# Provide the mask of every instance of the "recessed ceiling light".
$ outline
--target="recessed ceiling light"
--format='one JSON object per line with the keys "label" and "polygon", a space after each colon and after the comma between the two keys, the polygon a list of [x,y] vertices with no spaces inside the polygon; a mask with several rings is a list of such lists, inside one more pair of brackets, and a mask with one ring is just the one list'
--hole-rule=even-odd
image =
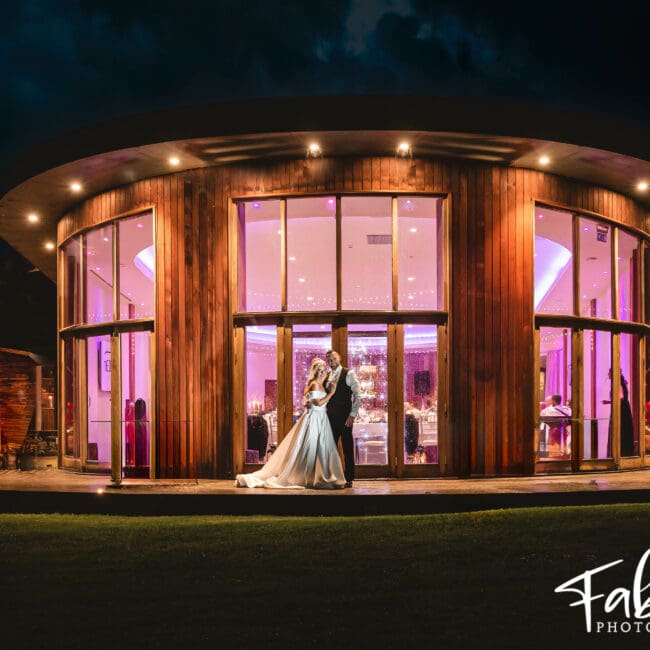
{"label": "recessed ceiling light", "polygon": [[74,192],[80,192],[82,188],[81,184],[78,182],[72,182],[70,185],[70,189]]}
{"label": "recessed ceiling light", "polygon": [[647,190],[649,186],[648,182],[644,181],[642,181],[638,183],[637,188],[640,191],[645,191]]}
{"label": "recessed ceiling light", "polygon": [[542,155],[538,160],[539,164],[542,165],[548,165],[550,162],[550,157],[546,155]]}
{"label": "recessed ceiling light", "polygon": [[309,145],[308,150],[308,156],[313,157],[317,157],[319,156],[323,153],[319,144],[315,142],[314,142]]}
{"label": "recessed ceiling light", "polygon": [[409,143],[405,141],[403,141],[398,145],[397,150],[397,154],[404,157],[409,156],[411,153],[411,147]]}
{"label": "recessed ceiling light", "polygon": [[45,248],[48,250],[53,250],[55,249],[55,245],[53,242],[49,241],[47,242],[45,242]]}
{"label": "recessed ceiling light", "polygon": [[174,156],[168,159],[169,164],[173,166],[175,166],[179,165],[180,161],[178,157]]}
{"label": "recessed ceiling light", "polygon": [[32,223],[36,223],[39,221],[39,217],[35,213],[31,213],[27,216],[27,220]]}

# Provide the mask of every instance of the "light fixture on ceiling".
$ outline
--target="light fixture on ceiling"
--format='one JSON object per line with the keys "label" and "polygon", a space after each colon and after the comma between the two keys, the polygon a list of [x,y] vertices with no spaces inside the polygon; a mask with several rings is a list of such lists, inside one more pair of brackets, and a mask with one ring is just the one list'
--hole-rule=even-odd
{"label": "light fixture on ceiling", "polygon": [[410,143],[406,142],[407,141],[402,141],[398,146],[396,152],[397,156],[404,158],[408,158],[412,157],[412,151]]}
{"label": "light fixture on ceiling", "polygon": [[74,192],[79,192],[82,190],[82,186],[79,182],[75,181],[71,183],[70,184],[70,189]]}
{"label": "light fixture on ceiling", "polygon": [[27,215],[27,218],[28,222],[32,223],[36,223],[39,222],[39,218],[37,214],[33,213],[31,213]]}
{"label": "light fixture on ceiling", "polygon": [[644,181],[640,181],[637,185],[637,189],[640,191],[647,191],[649,186],[648,182]]}
{"label": "light fixture on ceiling", "polygon": [[51,241],[47,241],[44,245],[47,250],[54,250],[55,248],[55,244]]}
{"label": "light fixture on ceiling", "polygon": [[550,157],[547,155],[543,155],[539,157],[538,161],[540,165],[545,166],[549,164],[550,162]]}
{"label": "light fixture on ceiling", "polygon": [[307,152],[307,158],[318,158],[322,156],[322,150],[319,144],[313,141],[308,147]]}
{"label": "light fixture on ceiling", "polygon": [[174,156],[173,156],[168,159],[169,164],[173,166],[177,166],[180,164],[180,160],[178,157]]}

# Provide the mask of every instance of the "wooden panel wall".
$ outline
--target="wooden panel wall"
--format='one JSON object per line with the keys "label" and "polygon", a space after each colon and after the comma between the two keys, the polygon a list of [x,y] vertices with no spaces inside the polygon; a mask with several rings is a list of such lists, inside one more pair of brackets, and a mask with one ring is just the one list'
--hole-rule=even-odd
{"label": "wooden panel wall", "polygon": [[650,215],[632,200],[617,193],[542,172],[452,161],[361,158],[351,159],[298,160],[193,170],[145,180],[99,195],[82,204],[59,222],[59,244],[76,232],[128,212],[153,206],[156,210],[157,282],[156,352],[158,477],[230,477],[232,470],[232,441],[228,296],[227,221],[229,198],[266,195],[385,191],[445,193],[451,198],[451,225],[450,412],[452,445],[448,468],[450,475],[529,473],[533,467],[534,406],[530,397],[533,393],[533,200],[539,200],[603,214],[624,224],[642,229]]}
{"label": "wooden panel wall", "polygon": [[0,427],[2,442],[12,448],[22,447],[35,410],[35,364],[30,357],[19,352],[15,353],[0,350]]}

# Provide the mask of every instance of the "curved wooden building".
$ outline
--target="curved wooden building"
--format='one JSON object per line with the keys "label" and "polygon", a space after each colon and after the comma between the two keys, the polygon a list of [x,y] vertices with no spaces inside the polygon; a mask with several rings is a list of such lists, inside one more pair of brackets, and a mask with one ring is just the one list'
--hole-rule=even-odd
{"label": "curved wooden building", "polygon": [[[114,124],[68,138],[65,155],[52,142],[41,149],[40,170],[20,160],[0,203],[6,223],[22,224],[10,242],[58,281],[60,341],[59,366],[61,466],[80,471],[110,471],[117,482],[126,476],[226,478],[265,461],[297,418],[305,372],[311,359],[334,347],[361,380],[361,409],[354,427],[357,476],[481,476],[639,467],[650,464],[650,437],[646,436],[647,362],[650,198],[641,182],[650,180],[650,156],[640,132],[619,128],[617,141],[608,124],[530,107],[490,106],[418,98],[407,108],[394,98],[331,98],[257,102],[172,112]],[[56,258],[42,249],[21,221],[33,210],[56,229]]]}

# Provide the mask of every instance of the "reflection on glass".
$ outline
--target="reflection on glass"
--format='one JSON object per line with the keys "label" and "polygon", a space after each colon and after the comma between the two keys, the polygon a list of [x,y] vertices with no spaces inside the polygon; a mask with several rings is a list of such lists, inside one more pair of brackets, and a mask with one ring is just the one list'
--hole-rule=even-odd
{"label": "reflection on glass", "polygon": [[353,427],[353,436],[355,447],[355,463],[361,465],[371,464],[376,465],[386,465],[388,460],[387,433],[388,435],[387,414],[388,379],[387,374],[387,325],[349,325],[348,330],[348,368],[355,372],[359,381],[361,392],[361,405]]}
{"label": "reflection on glass", "polygon": [[583,434],[583,459],[599,459],[611,457],[611,383],[610,379],[611,359],[611,333],[602,331],[585,330],[583,342],[583,364],[584,374],[583,409],[584,413]]}
{"label": "reflection on glass", "polygon": [[64,414],[64,452],[67,457],[80,458],[80,442],[77,401],[79,369],[78,352],[78,342],[73,339],[64,341],[64,388],[63,392]]}
{"label": "reflection on glass", "polygon": [[111,462],[111,346],[110,335],[95,337],[90,337],[87,341],[87,384],[88,400],[87,433],[87,461],[109,463]]}
{"label": "reflection on glass", "polygon": [[569,315],[573,313],[573,229],[571,213],[565,212],[536,205],[535,220],[535,259],[534,268],[535,278],[534,309],[538,313]]}
{"label": "reflection on glass", "polygon": [[82,242],[81,237],[75,237],[66,244],[63,248],[64,305],[63,310],[63,326],[78,324],[83,323],[82,306],[82,284],[81,280],[82,276]]}
{"label": "reflection on glass", "polygon": [[345,197],[341,199],[342,209],[341,241],[342,255],[342,308],[353,310],[366,309],[371,310],[382,309],[392,309],[392,234],[391,201],[390,197]]}
{"label": "reflection on glass", "polygon": [[408,464],[435,464],[439,462],[438,431],[438,394],[437,329],[436,325],[404,325],[404,462]]}
{"label": "reflection on glass", "polygon": [[260,311],[279,311],[281,307],[281,216],[279,199],[267,201],[250,201],[238,205],[238,237],[240,254],[239,258],[238,297],[239,311],[253,312]]}
{"label": "reflection on glass", "polygon": [[293,311],[336,310],[336,200],[332,196],[302,199],[288,199],[287,204],[287,308]]}
{"label": "reflection on glass", "polygon": [[122,431],[122,464],[124,477],[148,478],[150,476],[151,416],[151,381],[150,332],[131,332],[120,335],[121,353]]}
{"label": "reflection on glass", "polygon": [[567,329],[542,327],[540,333],[539,421],[539,438],[538,457],[543,460],[566,460],[571,458],[571,417],[572,413],[571,398],[571,331]]}
{"label": "reflection on glass", "polygon": [[638,418],[639,392],[637,379],[639,370],[639,336],[622,333],[620,337],[620,370],[621,368],[619,401],[620,411],[620,457],[626,457],[639,455],[639,433]]}
{"label": "reflection on glass", "polygon": [[154,294],[155,252],[153,242],[153,216],[150,211],[141,215],[118,221],[119,235],[119,256],[120,320],[154,317]]}
{"label": "reflection on glass", "polygon": [[245,388],[247,423],[245,462],[251,464],[264,462],[277,446],[277,335],[275,326],[249,326],[245,328],[246,384]]}
{"label": "reflection on glass", "polygon": [[639,239],[619,229],[618,234],[618,278],[619,320],[630,321],[639,321],[640,317],[637,294],[639,258]]}
{"label": "reflection on glass", "polygon": [[606,318],[612,318],[611,291],[611,248],[612,230],[610,226],[599,222],[584,218],[579,218],[580,246],[579,283],[580,299],[580,316]]}
{"label": "reflection on glass", "polygon": [[112,225],[108,224],[88,232],[86,238],[86,319],[86,323],[97,323],[113,321],[113,288]]}
{"label": "reflection on glass", "polygon": [[398,308],[404,310],[433,310],[444,309],[444,247],[442,211],[443,202],[441,198],[421,197],[399,197],[397,201],[398,217]]}
{"label": "reflection on glass", "polygon": [[293,330],[293,357],[292,361],[293,375],[293,422],[297,421],[304,409],[303,402],[303,395],[312,359],[319,356],[326,364],[326,353],[331,347],[331,324],[315,325],[294,325]]}

